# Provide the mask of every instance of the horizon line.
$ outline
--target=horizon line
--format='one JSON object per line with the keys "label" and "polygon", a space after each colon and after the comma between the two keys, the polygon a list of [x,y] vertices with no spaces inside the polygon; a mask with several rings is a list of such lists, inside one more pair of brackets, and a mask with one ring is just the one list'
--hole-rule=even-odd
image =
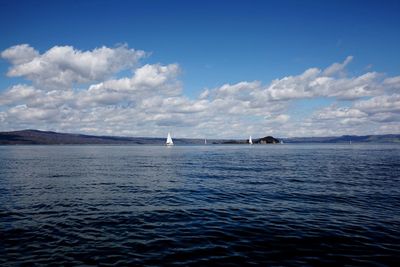
{"label": "horizon line", "polygon": [[[0,131],[0,134],[7,133],[29,131],[45,132],[52,133],[61,134],[82,135],[100,137],[111,137],[132,138],[165,139],[166,137],[133,136],[119,135],[114,135],[92,134],[83,133],[67,132],[62,132],[50,130],[32,129],[20,129],[22,130]],[[270,136],[277,139],[282,139],[309,138],[327,138],[338,137],[351,136],[355,137],[372,136],[381,136],[400,135],[400,133],[388,133],[386,134],[366,134],[362,135],[352,134],[332,135],[328,136],[304,136],[282,137],[275,137],[271,135],[266,135],[262,137],[258,137],[254,138],[252,134],[252,139],[259,139]],[[191,138],[187,137],[175,137],[171,136],[175,139],[196,139],[205,140],[203,139],[212,140],[247,140],[250,138],[243,138],[245,139],[231,137],[233,138],[217,138],[195,137]]]}

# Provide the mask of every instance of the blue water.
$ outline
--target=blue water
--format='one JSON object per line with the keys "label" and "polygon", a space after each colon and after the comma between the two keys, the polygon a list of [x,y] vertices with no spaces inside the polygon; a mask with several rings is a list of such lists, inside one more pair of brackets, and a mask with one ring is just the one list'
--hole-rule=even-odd
{"label": "blue water", "polygon": [[340,265],[373,266],[398,265],[400,261],[400,145],[286,145],[222,146],[7,146],[0,147],[0,266],[85,265],[119,266],[158,265],[208,266],[213,265],[241,266],[246,265]]}

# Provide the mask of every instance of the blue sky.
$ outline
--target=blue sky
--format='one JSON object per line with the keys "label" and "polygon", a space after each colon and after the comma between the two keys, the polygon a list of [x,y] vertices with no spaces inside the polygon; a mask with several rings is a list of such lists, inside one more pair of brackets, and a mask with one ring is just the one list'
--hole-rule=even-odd
{"label": "blue sky", "polygon": [[[106,128],[108,134],[137,134],[154,135],[163,134],[168,126],[180,136],[209,134],[224,137],[240,137],[242,130],[253,131],[255,136],[266,133],[284,136],[300,135],[359,134],[399,132],[397,102],[391,103],[393,110],[383,110],[376,107],[374,113],[364,107],[378,102],[385,106],[384,101],[398,97],[398,83],[396,79],[400,74],[400,1],[394,1],[36,1],[8,1],[0,0],[0,51],[5,51],[11,47],[26,44],[42,55],[54,47],[73,47],[75,52],[92,51],[103,46],[112,49],[122,46],[131,49],[145,51],[146,56],[138,57],[134,65],[123,63],[115,71],[100,78],[78,80],[71,78],[73,82],[62,90],[84,90],[96,83],[129,77],[143,66],[165,66],[176,64],[180,70],[172,79],[179,94],[169,93],[165,95],[190,106],[201,105],[201,111],[182,111],[175,106],[166,106],[164,111],[148,110],[154,117],[141,119],[148,122],[147,130],[138,122],[132,122],[128,128],[100,124],[104,127],[87,127],[68,124],[66,118],[86,119],[41,109],[29,112],[49,112],[60,119],[55,119],[50,116],[39,116],[31,120],[26,116],[12,112],[14,107],[24,105],[27,113],[30,107],[37,109],[41,107],[15,96],[23,92],[9,89],[16,85],[33,86],[35,90],[42,90],[43,95],[35,94],[31,96],[46,99],[52,88],[37,77],[35,70],[11,75],[7,72],[14,66],[11,56],[4,56],[0,63],[0,90],[3,94],[0,108],[2,123],[1,130],[16,129],[28,127],[77,132],[99,133]],[[330,89],[322,88],[304,89],[296,79],[307,70],[317,68],[322,72],[307,79],[308,86],[320,78],[327,76],[334,79],[336,86],[329,82]],[[207,114],[200,115],[203,109],[217,109],[228,115],[217,119],[238,125],[236,130],[212,132],[219,120],[207,124],[214,116]],[[258,126],[250,125],[235,112],[222,105],[215,95],[220,95],[228,106],[235,105],[242,107],[244,117],[254,115],[250,121],[257,120]],[[94,104],[87,102],[85,107],[70,103],[66,100],[55,105],[59,112],[63,105],[74,110],[79,108],[91,115],[94,111]],[[244,83],[239,92],[246,91],[247,97],[232,88],[231,95],[222,97],[218,92],[226,84],[232,85]],[[331,75],[321,73],[333,63],[343,63],[348,56],[353,57],[343,68]],[[167,110],[179,120],[160,118],[164,121],[172,121],[168,125],[158,122],[157,111],[162,115]],[[377,73],[365,81],[343,85],[367,73]],[[146,102],[147,97],[130,94],[136,107]],[[264,110],[257,104],[257,111],[250,108],[263,95],[270,95],[264,99]],[[207,102],[199,102],[199,96],[207,90],[211,92]],[[102,106],[102,108],[118,108],[123,104],[119,101]],[[280,80],[279,88],[270,88],[274,80]],[[321,112],[332,114],[328,119],[321,119]],[[348,91],[339,95],[332,92],[341,88]],[[158,84],[156,88],[147,87],[149,91],[159,90],[164,84]],[[282,81],[286,77],[294,78],[293,82]],[[285,88],[293,95],[284,95]],[[255,81],[259,82],[259,86],[250,86]],[[358,92],[356,86],[368,92]],[[139,111],[147,113],[142,105]],[[285,129],[279,126],[279,122],[285,124]],[[296,135],[293,130],[302,128]],[[4,101],[5,97],[17,99]],[[280,90],[277,97],[273,90]],[[340,127],[331,128],[336,122]],[[130,112],[138,113],[137,109]]]}

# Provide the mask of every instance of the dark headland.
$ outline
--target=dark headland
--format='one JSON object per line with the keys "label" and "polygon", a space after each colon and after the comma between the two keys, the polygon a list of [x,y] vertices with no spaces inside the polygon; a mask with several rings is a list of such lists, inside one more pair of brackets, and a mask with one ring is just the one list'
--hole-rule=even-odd
{"label": "dark headland", "polygon": [[[22,130],[20,131],[0,132],[0,145],[48,145],[89,144],[111,144],[154,145],[161,145],[165,143],[165,138],[135,137],[105,136],[98,136],[81,134],[61,133],[49,131],[29,130]],[[282,141],[285,143],[350,143],[400,143],[400,134],[393,134],[389,135],[375,135],[357,136],[349,135],[337,137],[302,137],[278,139],[271,136],[267,136],[259,139],[253,139],[253,144],[277,144]],[[248,139],[208,139],[207,144],[248,144]],[[204,144],[204,139],[194,139],[174,138],[174,144]]]}

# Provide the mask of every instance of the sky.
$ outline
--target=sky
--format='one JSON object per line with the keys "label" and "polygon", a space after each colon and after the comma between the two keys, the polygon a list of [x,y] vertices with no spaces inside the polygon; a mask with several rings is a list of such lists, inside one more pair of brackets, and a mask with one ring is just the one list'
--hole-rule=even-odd
{"label": "sky", "polygon": [[159,0],[117,1],[22,1],[0,0],[0,131],[34,129],[104,135],[162,137],[171,132],[173,137],[202,138],[254,138],[271,135],[275,137],[386,134],[400,134],[400,15],[400,1],[163,1]]}

